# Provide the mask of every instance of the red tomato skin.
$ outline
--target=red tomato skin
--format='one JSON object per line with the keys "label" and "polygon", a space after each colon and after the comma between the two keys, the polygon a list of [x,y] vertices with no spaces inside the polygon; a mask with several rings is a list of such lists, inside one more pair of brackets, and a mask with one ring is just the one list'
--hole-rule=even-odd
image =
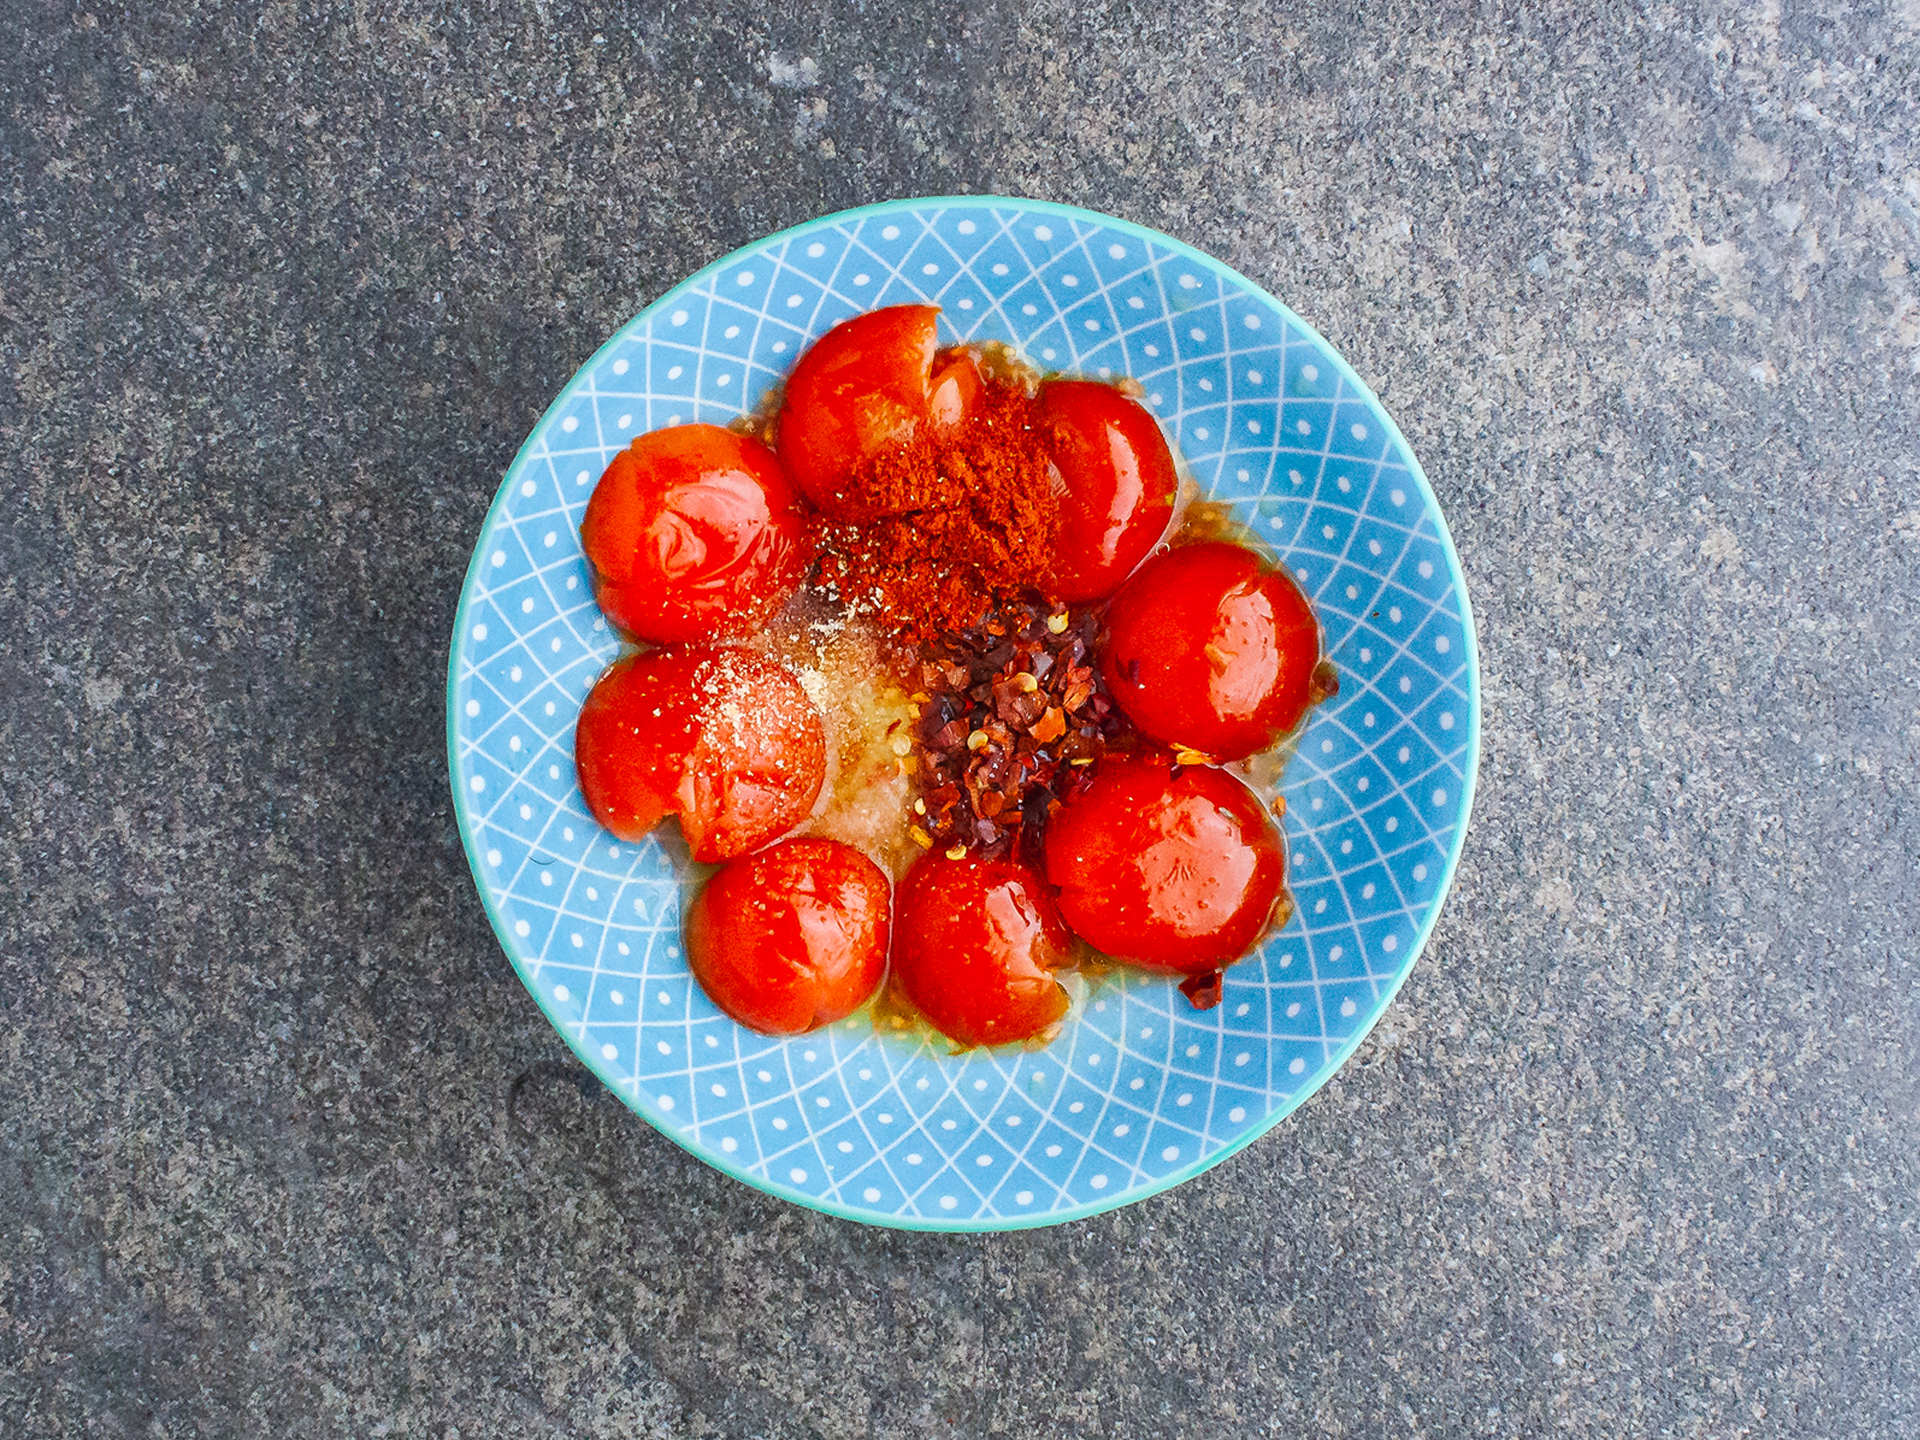
{"label": "red tomato skin", "polygon": [[874,994],[884,977],[889,946],[891,887],[884,872],[861,852],[838,841],[798,837],[732,861],[709,880],[689,908],[685,928],[689,967],[705,992],[724,1013],[748,1028],[770,1036],[799,1034],[839,1020],[860,1007]]}
{"label": "red tomato skin", "polygon": [[1170,450],[1153,414],[1112,386],[1098,381],[1050,380],[1040,388],[1038,422],[1061,481],[1058,536],[1053,557],[1054,597],[1073,604],[1099,599],[1117,589],[1164,536],[1172,517],[1179,481]]}
{"label": "red tomato skin", "polygon": [[911,440],[929,419],[929,383],[936,342],[937,307],[907,304],[868,312],[836,325],[811,346],[791,371],[776,424],[776,449],[790,476],[813,504],[828,515],[842,515],[849,509],[848,482],[862,462]]}
{"label": "red tomato skin", "polygon": [[1031,1038],[1059,1021],[1068,1012],[1068,997],[1051,973],[1070,958],[1071,940],[1043,879],[1029,867],[1005,860],[949,859],[944,853],[924,855],[907,873],[899,887],[895,915],[894,974],[903,994],[940,1032],[961,1046],[995,1045]]}
{"label": "red tomato skin", "polygon": [[1116,702],[1142,733],[1165,744],[1198,751],[1217,760],[1234,760],[1265,750],[1299,724],[1310,701],[1312,676],[1320,657],[1320,627],[1305,596],[1289,576],[1244,547],[1223,541],[1182,546],[1151,558],[1111,601],[1101,669]]}
{"label": "red tomato skin", "polygon": [[1064,803],[1050,822],[1045,845],[1046,876],[1059,890],[1059,910],[1075,934],[1118,961],[1161,972],[1201,975],[1239,960],[1258,939],[1285,887],[1285,851],[1281,834],[1257,796],[1235,777],[1214,767],[1172,765],[1165,757],[1109,757],[1099,762],[1087,788]]}
{"label": "red tomato skin", "polygon": [[596,819],[618,838],[637,842],[669,815],[677,815],[694,860],[723,861],[756,848],[790,830],[810,813],[825,775],[825,743],[820,715],[793,676],[778,664],[746,650],[728,647],[693,647],[624,656],[599,678],[581,710],[575,736],[576,768],[583,796]]}
{"label": "red tomato skin", "polygon": [[581,541],[591,566],[596,599],[615,626],[635,638],[662,644],[751,634],[784,604],[801,582],[809,557],[805,506],[774,452],[761,441],[706,424],[688,424],[642,434],[611,461],[590,498],[581,529]]}

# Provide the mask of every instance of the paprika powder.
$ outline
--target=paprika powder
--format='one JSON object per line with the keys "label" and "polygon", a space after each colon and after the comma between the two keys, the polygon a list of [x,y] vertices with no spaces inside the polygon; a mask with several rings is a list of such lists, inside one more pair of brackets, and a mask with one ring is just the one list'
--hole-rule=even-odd
{"label": "paprika powder", "polygon": [[907,442],[868,461],[855,490],[863,499],[860,514],[822,521],[818,581],[850,608],[875,617],[895,641],[910,645],[979,626],[990,610],[1051,586],[1050,560],[1059,521],[1059,502],[1051,462],[1037,423],[1035,400],[1020,379],[984,374],[971,413],[950,426],[924,426]]}

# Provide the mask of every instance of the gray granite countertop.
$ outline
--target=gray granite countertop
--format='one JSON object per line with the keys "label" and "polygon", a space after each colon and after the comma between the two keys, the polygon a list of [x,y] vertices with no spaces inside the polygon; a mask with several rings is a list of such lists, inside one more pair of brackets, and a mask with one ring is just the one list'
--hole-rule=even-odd
{"label": "gray granite countertop", "polygon": [[[282,4],[123,6],[0,3],[0,698],[0,1434],[10,1436],[1895,1436],[1920,1434],[1920,633],[1920,9],[1913,0],[1676,5],[997,3],[671,6]],[[1113,1214],[1032,1233],[948,1238],[864,1229],[770,1200],[688,1158],[596,1086],[536,1010],[492,939],[456,838],[446,778],[442,678],[458,581],[501,472],[549,398],[613,328],[678,279],[747,240],[823,212],[890,196],[979,190],[1072,201],[1168,231],[1249,273],[1320,328],[1385,399],[1430,473],[1459,543],[1480,625],[1487,719],[1480,799],[1453,898],[1401,998],[1341,1077],[1267,1138],[1188,1185]]]}

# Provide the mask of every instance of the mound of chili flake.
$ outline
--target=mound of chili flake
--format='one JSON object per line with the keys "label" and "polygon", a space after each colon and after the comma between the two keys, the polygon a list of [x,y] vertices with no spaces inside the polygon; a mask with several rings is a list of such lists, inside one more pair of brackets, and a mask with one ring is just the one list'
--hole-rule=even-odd
{"label": "mound of chili flake", "polygon": [[920,662],[917,731],[923,749],[920,799],[916,803],[916,839],[928,847],[962,846],[983,855],[1039,856],[1047,819],[1058,804],[1085,786],[1090,765],[1110,748],[1123,748],[1131,732],[1107,696],[1091,656],[1098,623],[1091,611],[1072,619],[1066,611],[1028,599],[995,609],[979,626],[949,634],[928,645]]}
{"label": "mound of chili flake", "polygon": [[940,435],[927,430],[907,444],[876,457],[849,489],[861,497],[857,508],[821,526],[819,580],[850,606],[875,616],[895,639],[910,645],[982,626],[990,610],[1047,585],[1058,514],[1049,461],[1035,424],[1035,404],[1023,386],[983,375],[979,401],[967,421]]}

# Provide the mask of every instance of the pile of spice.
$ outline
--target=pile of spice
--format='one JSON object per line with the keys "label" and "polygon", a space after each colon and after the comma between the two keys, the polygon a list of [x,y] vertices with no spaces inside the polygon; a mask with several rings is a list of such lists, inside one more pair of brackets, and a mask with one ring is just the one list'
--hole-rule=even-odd
{"label": "pile of spice", "polygon": [[1108,697],[1092,657],[1098,622],[1090,610],[1072,618],[1067,611],[1027,599],[996,608],[976,627],[950,633],[929,645],[918,667],[920,713],[917,722],[923,766],[913,839],[927,848],[961,847],[984,855],[1038,856],[1048,815],[1084,785],[1088,767],[1112,746],[1126,747],[1131,731]]}
{"label": "pile of spice", "polygon": [[856,611],[882,616],[895,638],[909,646],[984,625],[989,611],[1046,585],[1059,517],[1051,465],[1035,422],[1034,401],[1025,384],[983,374],[978,402],[966,424],[940,432],[925,426],[912,442],[871,459],[851,491],[863,497],[859,511],[821,525],[818,580]]}

